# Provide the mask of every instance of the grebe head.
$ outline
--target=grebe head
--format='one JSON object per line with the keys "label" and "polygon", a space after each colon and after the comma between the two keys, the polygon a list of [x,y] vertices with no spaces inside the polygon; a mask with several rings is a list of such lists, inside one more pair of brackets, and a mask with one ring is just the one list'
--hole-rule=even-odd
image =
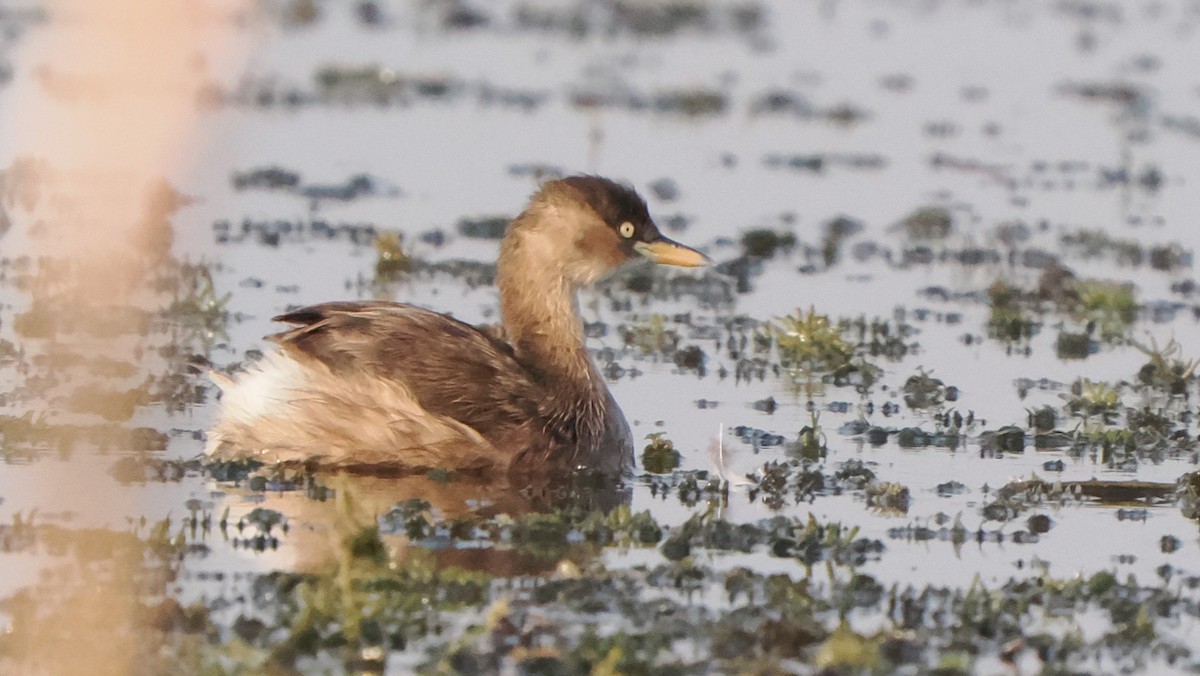
{"label": "grebe head", "polygon": [[630,187],[598,176],[573,176],[545,183],[531,201],[529,208],[511,224],[507,237],[512,243],[506,249],[524,248],[547,266],[555,266],[565,280],[575,286],[591,284],[631,259],[644,258],[656,263],[688,267],[706,266],[709,261],[705,255],[664,236],[651,218],[645,201]]}

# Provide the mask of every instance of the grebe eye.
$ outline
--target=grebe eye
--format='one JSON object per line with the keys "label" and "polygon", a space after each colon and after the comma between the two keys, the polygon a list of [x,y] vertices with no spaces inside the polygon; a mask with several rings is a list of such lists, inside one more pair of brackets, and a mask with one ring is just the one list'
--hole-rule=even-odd
{"label": "grebe eye", "polygon": [[635,233],[635,226],[630,222],[625,222],[620,225],[619,231],[622,237],[628,239],[632,237]]}

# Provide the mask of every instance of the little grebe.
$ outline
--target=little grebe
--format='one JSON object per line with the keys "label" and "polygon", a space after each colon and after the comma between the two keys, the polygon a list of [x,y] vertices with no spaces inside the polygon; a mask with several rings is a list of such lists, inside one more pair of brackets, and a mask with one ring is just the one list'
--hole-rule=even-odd
{"label": "little grebe", "polygon": [[497,279],[505,340],[440,313],[400,303],[374,301],[326,303],[297,309],[275,318],[296,327],[268,338],[282,348],[252,366],[235,381],[215,374],[223,393],[218,418],[210,434],[207,452],[217,458],[249,457],[268,462],[300,462],[322,466],[409,470],[440,468],[470,471],[542,474],[585,468],[612,474],[627,472],[633,465],[630,428],[585,349],[575,293],[638,254],[658,263],[689,267],[706,265],[706,256],[663,236],[650,218],[646,204],[631,188],[596,176],[575,176],[545,183],[507,229],[500,246]]}

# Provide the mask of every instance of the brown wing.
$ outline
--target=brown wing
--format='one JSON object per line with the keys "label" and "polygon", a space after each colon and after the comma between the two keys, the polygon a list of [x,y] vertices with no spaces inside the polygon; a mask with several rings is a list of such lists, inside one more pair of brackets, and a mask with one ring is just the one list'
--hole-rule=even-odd
{"label": "brown wing", "polygon": [[296,358],[302,356],[320,361],[336,373],[357,373],[403,382],[426,410],[458,420],[476,430],[495,444],[535,421],[544,389],[517,359],[507,344],[447,315],[404,304],[378,301],[358,302],[334,302],[305,307],[280,315],[274,320],[297,325],[294,329],[267,337]]}

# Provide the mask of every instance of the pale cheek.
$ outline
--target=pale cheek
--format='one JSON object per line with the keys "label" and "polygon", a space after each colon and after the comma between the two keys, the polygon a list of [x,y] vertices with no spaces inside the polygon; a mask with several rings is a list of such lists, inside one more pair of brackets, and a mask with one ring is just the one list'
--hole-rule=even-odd
{"label": "pale cheek", "polygon": [[567,276],[578,284],[589,285],[594,283],[602,278],[615,267],[617,263],[603,260],[597,257],[573,262],[567,269]]}

